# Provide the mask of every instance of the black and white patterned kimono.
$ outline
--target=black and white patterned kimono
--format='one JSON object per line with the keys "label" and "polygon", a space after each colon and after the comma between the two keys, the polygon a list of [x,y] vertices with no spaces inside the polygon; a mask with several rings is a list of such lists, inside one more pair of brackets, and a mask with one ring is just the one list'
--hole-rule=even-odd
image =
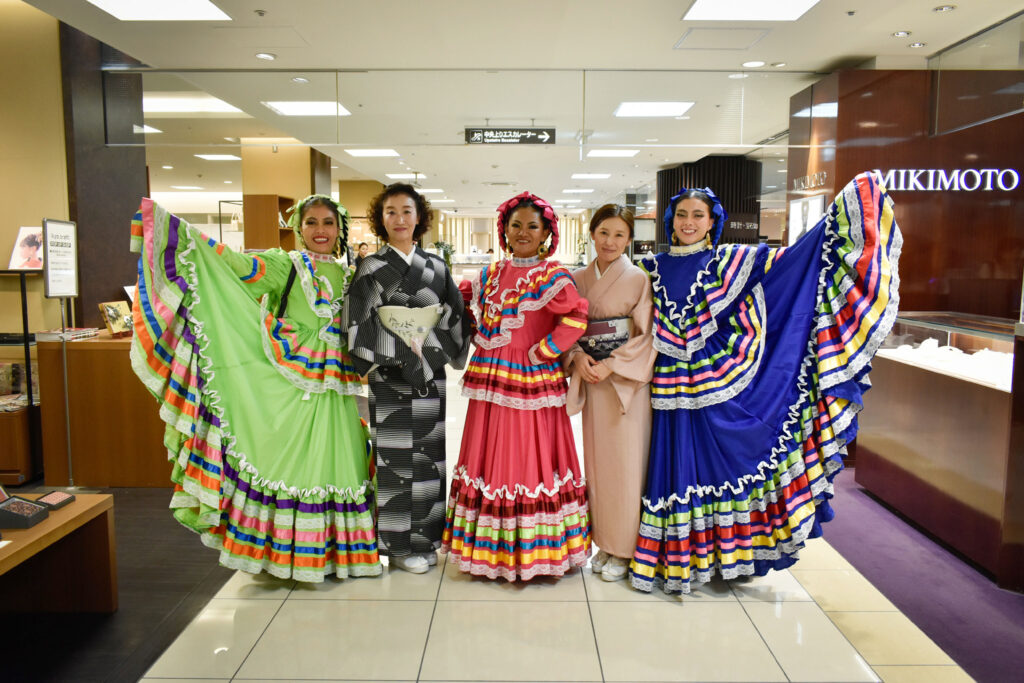
{"label": "black and white patterned kimono", "polygon": [[[445,363],[461,368],[465,361],[469,335],[462,297],[443,260],[416,247],[410,264],[392,247],[387,246],[361,260],[345,301],[350,355],[358,372],[369,379],[370,419],[376,454],[378,489],[378,540],[381,554],[396,556],[431,552],[439,547],[444,526],[446,483],[445,446]],[[381,324],[376,309],[388,305],[416,308],[441,304],[441,317],[422,345],[422,360],[405,342]]]}

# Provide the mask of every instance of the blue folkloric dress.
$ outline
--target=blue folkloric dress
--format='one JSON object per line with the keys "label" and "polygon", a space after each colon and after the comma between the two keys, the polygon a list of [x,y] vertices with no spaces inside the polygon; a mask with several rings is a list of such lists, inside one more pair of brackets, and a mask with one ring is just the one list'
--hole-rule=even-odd
{"label": "blue folkloric dress", "polygon": [[690,592],[691,581],[708,582],[716,572],[728,579],[787,568],[795,562],[806,539],[821,535],[821,524],[834,516],[829,503],[847,444],[855,435],[871,359],[893,324],[898,304],[898,259],[902,243],[890,200],[874,176],[863,174],[847,185],[815,228],[788,249],[727,244],[683,255],[659,254],[640,262],[654,284],[656,360],[652,384],[653,430],[642,518],[630,574],[633,587],[648,592],[656,582],[668,593]]}

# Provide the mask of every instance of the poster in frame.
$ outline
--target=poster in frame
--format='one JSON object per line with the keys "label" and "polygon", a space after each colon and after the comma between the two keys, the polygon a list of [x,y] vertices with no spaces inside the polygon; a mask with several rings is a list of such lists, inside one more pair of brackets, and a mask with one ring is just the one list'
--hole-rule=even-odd
{"label": "poster in frame", "polygon": [[44,265],[42,246],[43,242],[42,235],[43,231],[42,227],[20,227],[10,257],[8,269],[13,270],[42,270]]}
{"label": "poster in frame", "polygon": [[44,270],[45,298],[69,298],[78,296],[77,230],[75,222],[53,219],[43,219]]}

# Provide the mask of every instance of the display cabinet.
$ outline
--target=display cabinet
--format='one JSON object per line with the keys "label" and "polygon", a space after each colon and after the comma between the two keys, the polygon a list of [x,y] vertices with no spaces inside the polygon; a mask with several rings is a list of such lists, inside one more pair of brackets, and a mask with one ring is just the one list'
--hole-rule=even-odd
{"label": "display cabinet", "polygon": [[29,330],[27,295],[27,278],[42,276],[42,270],[0,270],[0,275],[19,277],[21,310],[20,355],[25,367],[26,407],[22,410],[0,413],[0,470],[0,483],[15,485],[24,483],[37,475],[42,466],[40,424],[38,397],[34,395],[32,365],[34,345]]}
{"label": "display cabinet", "polygon": [[1013,513],[1006,510],[1024,490],[1015,489],[1008,474],[1011,460],[1016,459],[1011,442],[1015,337],[1013,320],[947,312],[910,312],[900,314],[887,340],[876,355],[870,377],[872,386],[860,415],[855,476],[857,482],[929,532],[994,575],[1001,585],[1024,590],[1023,566],[1001,560],[1014,543]]}

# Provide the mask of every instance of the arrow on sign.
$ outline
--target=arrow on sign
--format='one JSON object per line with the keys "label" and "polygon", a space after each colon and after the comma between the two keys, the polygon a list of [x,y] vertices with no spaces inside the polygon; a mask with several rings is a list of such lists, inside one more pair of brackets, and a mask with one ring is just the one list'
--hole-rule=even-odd
{"label": "arrow on sign", "polygon": [[548,131],[543,131],[538,137],[542,142],[546,142],[550,137],[550,135],[546,132]]}

